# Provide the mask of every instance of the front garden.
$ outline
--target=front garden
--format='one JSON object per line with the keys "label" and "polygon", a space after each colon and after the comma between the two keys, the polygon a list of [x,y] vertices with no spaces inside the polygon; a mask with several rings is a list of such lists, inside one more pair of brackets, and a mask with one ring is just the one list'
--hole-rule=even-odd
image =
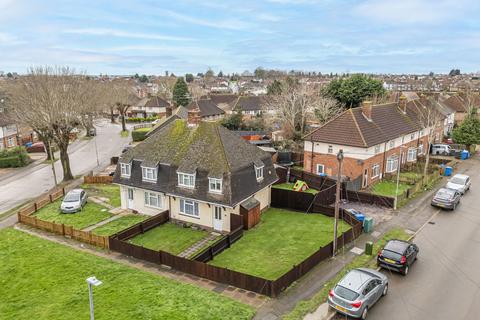
{"label": "front garden", "polygon": [[134,214],[130,214],[121,217],[115,220],[109,222],[92,230],[93,234],[101,236],[109,236],[113,235],[130,227],[147,219],[149,217],[145,215]]}
{"label": "front garden", "polygon": [[[293,186],[294,188],[295,183],[283,183],[279,184],[276,184],[271,187],[274,188],[285,190],[293,191]],[[308,190],[302,191],[302,192],[314,194],[317,194],[319,191],[315,189],[311,188],[306,189]]]}
{"label": "front garden", "polygon": [[107,203],[114,207],[121,207],[120,188],[118,185],[112,184],[85,184],[85,183],[80,186],[86,191],[88,196],[93,196],[98,198],[102,198]]}
{"label": "front garden", "polygon": [[377,195],[394,197],[397,195],[403,194],[410,186],[408,184],[404,183],[399,183],[398,188],[398,193],[397,190],[397,183],[394,181],[383,180],[376,183],[372,186],[372,192]]}
{"label": "front garden", "polygon": [[1,319],[31,320],[63,319],[68,320],[85,319],[89,318],[88,291],[85,279],[94,275],[104,283],[94,288],[95,318],[107,320],[148,319],[251,319],[255,311],[250,307],[223,296],[207,290],[175,281],[130,267],[58,244],[12,229],[0,230],[0,273],[2,277],[0,289],[2,300],[0,304]]}
{"label": "front garden", "polygon": [[172,254],[177,255],[192,246],[199,241],[207,237],[209,233],[203,230],[195,230],[190,227],[185,227],[169,222],[168,222],[136,236],[128,241],[133,244],[141,246],[154,250],[159,251],[159,250],[168,252]]}
{"label": "front garden", "polygon": [[[271,208],[261,215],[261,222],[254,228],[244,233],[243,237],[236,242],[229,248],[214,258],[209,264],[230,269],[271,280],[275,280],[318,250],[333,240],[333,218],[320,214],[306,214],[289,210]],[[351,226],[340,220],[338,228],[339,234],[348,230]]]}

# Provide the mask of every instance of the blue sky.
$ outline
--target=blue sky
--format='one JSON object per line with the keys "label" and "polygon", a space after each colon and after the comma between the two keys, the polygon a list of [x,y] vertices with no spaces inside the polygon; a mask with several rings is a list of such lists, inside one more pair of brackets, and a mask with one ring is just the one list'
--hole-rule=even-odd
{"label": "blue sky", "polygon": [[446,73],[453,67],[470,72],[480,71],[480,0],[272,0],[256,1],[200,0],[144,1],[138,0],[94,1],[0,0],[0,70],[24,72],[32,65],[68,65],[89,73],[128,74],[138,73],[163,74],[165,70],[178,74],[203,72],[210,67],[217,72],[240,72],[260,66],[277,69],[331,72],[418,73]]}

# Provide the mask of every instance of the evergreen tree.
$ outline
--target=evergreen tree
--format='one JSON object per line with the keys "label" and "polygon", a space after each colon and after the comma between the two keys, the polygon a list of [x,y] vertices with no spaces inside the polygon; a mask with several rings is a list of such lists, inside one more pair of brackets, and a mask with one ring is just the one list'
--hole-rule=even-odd
{"label": "evergreen tree", "polygon": [[187,107],[191,100],[187,84],[183,78],[178,78],[174,86],[173,91],[173,100],[176,106],[182,106]]}
{"label": "evergreen tree", "polygon": [[453,139],[456,143],[461,144],[465,144],[469,149],[471,145],[480,144],[480,121],[477,117],[477,110],[473,109],[465,120],[458,127],[454,129],[452,135],[453,135]]}
{"label": "evergreen tree", "polygon": [[189,73],[188,72],[185,76],[185,81],[189,83],[193,82],[194,81],[194,77],[193,74]]}

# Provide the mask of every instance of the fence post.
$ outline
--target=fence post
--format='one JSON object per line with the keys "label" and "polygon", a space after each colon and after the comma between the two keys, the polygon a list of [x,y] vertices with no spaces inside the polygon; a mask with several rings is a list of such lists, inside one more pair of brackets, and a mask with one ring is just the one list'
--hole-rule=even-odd
{"label": "fence post", "polygon": [[50,195],[49,193],[49,199],[51,204],[53,202],[52,197],[51,193]]}
{"label": "fence post", "polygon": [[35,213],[38,209],[36,201],[34,204],[34,211]]}
{"label": "fence post", "polygon": [[62,190],[62,194],[65,195],[65,188],[63,186]]}

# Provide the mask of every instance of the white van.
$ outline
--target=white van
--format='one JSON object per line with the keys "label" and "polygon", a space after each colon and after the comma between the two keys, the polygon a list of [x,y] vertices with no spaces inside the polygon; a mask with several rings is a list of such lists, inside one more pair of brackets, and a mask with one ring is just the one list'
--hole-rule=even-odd
{"label": "white van", "polygon": [[451,151],[450,145],[446,144],[432,144],[431,150],[431,154],[434,155],[450,155],[450,151]]}

